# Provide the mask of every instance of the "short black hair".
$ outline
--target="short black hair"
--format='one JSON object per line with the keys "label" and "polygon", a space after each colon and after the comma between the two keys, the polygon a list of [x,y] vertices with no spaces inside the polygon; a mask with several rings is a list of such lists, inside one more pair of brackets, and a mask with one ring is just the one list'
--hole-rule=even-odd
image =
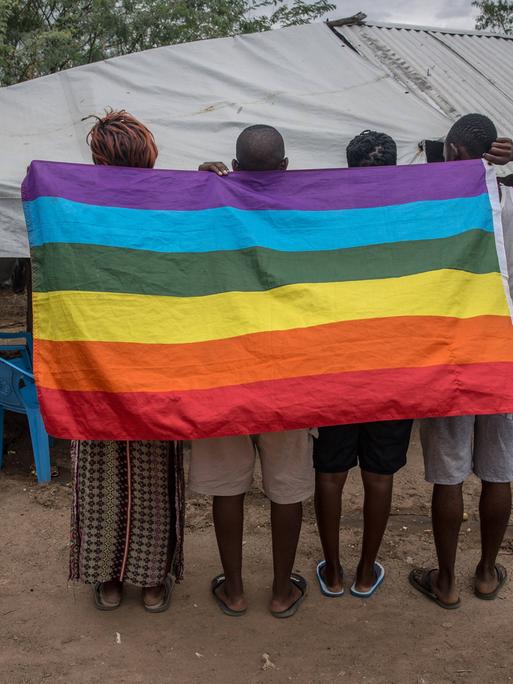
{"label": "short black hair", "polygon": [[452,126],[446,138],[446,144],[453,144],[459,147],[464,147],[471,157],[478,158],[489,151],[493,143],[497,138],[497,130],[495,124],[486,116],[481,114],[474,113],[463,116]]}
{"label": "short black hair", "polygon": [[386,133],[369,130],[365,130],[351,140],[346,149],[347,162],[349,167],[380,166],[397,165],[397,146],[394,140]]}
{"label": "short black hair", "polygon": [[236,146],[236,156],[241,170],[260,171],[278,169],[285,156],[285,148],[284,139],[277,129],[268,125],[255,125],[245,128],[237,139]]}

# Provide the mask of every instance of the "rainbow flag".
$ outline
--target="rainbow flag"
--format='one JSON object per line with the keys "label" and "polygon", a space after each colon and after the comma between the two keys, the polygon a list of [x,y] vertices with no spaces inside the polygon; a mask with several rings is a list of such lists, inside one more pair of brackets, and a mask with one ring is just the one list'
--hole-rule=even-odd
{"label": "rainbow flag", "polygon": [[33,161],[22,188],[33,259],[35,372],[47,432],[59,437],[86,439],[180,439],[253,433],[354,422],[429,416],[513,412],[513,336],[495,171],[479,161],[400,167],[232,174],[224,179],[211,173],[118,168]]}

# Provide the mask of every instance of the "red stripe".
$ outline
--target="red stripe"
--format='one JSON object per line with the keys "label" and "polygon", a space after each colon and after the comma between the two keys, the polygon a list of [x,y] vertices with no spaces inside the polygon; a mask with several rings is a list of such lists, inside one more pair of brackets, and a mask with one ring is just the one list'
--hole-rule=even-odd
{"label": "red stripe", "polygon": [[247,434],[346,423],[435,416],[498,413],[513,413],[513,363],[486,363],[468,365],[352,372],[269,381],[212,389],[165,393],[115,393],[67,391],[39,388],[39,396],[46,427],[50,435],[68,439],[132,440],[137,439],[190,439],[237,434]]}

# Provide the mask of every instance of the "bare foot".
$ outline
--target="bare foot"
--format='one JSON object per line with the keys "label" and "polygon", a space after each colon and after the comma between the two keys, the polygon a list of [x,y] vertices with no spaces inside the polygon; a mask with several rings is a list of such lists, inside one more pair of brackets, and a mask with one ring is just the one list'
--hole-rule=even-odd
{"label": "bare foot", "polygon": [[376,581],[376,570],[374,564],[370,565],[360,563],[358,566],[355,581],[355,590],[361,593],[365,593],[371,590]]}
{"label": "bare foot", "polygon": [[294,582],[290,581],[288,585],[288,591],[283,595],[279,595],[273,592],[272,601],[271,599],[270,608],[271,612],[275,612],[279,613],[287,610],[303,595],[300,589]]}
{"label": "bare foot", "polygon": [[231,610],[239,612],[247,610],[247,603],[244,594],[232,594],[228,592],[227,581],[225,580],[215,591],[216,596],[228,606]]}
{"label": "bare foot", "polygon": [[329,591],[334,593],[338,593],[343,592],[344,588],[343,573],[340,564],[337,569],[333,569],[326,564],[320,568],[319,572],[327,587]]}
{"label": "bare foot", "polygon": [[439,579],[439,571],[437,569],[430,571],[430,578],[432,590],[439,599],[444,603],[448,604],[459,603],[459,592],[454,581],[446,586],[441,586]]}
{"label": "bare foot", "polygon": [[145,605],[149,607],[153,607],[158,605],[162,603],[164,598],[165,592],[165,585],[159,585],[152,587],[143,587],[142,592],[142,598]]}
{"label": "bare foot", "polygon": [[480,563],[476,569],[474,583],[475,588],[479,593],[486,594],[491,594],[496,591],[500,583],[495,564],[491,567],[487,567]]}
{"label": "bare foot", "polygon": [[123,583],[118,580],[114,580],[110,581],[101,583],[100,594],[101,592],[101,598],[104,603],[108,605],[115,605],[119,604],[122,598]]}

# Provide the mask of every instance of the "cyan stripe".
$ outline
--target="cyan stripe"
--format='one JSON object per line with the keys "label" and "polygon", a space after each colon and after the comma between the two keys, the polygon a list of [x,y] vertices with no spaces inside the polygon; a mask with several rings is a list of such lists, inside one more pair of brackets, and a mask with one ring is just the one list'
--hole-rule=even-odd
{"label": "cyan stripe", "polygon": [[33,247],[48,243],[90,244],[165,252],[183,253],[237,250],[257,246],[282,251],[321,251],[405,241],[447,238],[476,228],[493,232],[493,221],[489,196],[484,194],[475,197],[428,201],[372,208],[322,211],[272,210],[250,211],[226,207],[194,211],[143,210],[90,205],[53,197],[42,197],[25,203],[30,242]]}

